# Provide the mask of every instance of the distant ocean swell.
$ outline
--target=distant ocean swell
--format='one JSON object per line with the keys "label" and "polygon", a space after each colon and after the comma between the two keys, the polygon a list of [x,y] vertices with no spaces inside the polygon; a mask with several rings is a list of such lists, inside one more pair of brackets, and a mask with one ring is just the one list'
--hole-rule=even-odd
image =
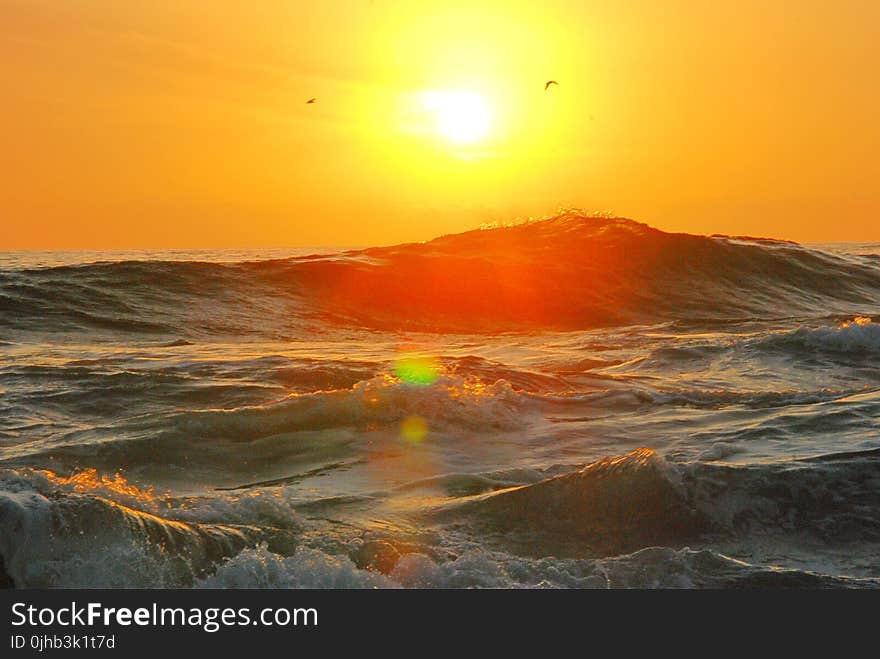
{"label": "distant ocean swell", "polygon": [[850,313],[875,302],[880,294],[880,264],[873,254],[835,255],[784,242],[664,233],[630,220],[566,215],[542,222],[457,234],[422,243],[281,260],[230,264],[199,262],[124,262],[4,271],[0,277],[0,327],[23,332],[115,331],[189,339],[228,336],[296,337],[324,322],[381,329],[482,333],[525,330],[572,330],[667,321],[723,321],[815,315],[816,311]]}

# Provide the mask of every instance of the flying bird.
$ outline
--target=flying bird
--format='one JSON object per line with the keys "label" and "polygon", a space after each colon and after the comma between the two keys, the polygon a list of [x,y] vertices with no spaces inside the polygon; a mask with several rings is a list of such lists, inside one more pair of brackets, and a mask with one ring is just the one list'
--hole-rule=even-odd
{"label": "flying bird", "polygon": [[312,104],[316,102],[316,98],[313,97],[306,101],[306,104]]}
{"label": "flying bird", "polygon": [[550,80],[545,83],[544,90],[547,91],[551,85],[556,85],[560,84],[556,81],[554,80]]}

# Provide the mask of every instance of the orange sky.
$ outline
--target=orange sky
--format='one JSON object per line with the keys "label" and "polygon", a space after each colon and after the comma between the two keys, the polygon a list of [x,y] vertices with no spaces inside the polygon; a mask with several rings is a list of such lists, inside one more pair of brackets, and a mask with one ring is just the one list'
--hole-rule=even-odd
{"label": "orange sky", "polygon": [[[562,206],[611,211],[667,230],[762,235],[801,240],[880,240],[878,33],[880,3],[870,0],[817,1],[581,0],[576,2],[355,0],[322,2],[207,0],[0,0],[0,148],[0,249],[360,245],[420,240],[490,222],[551,213]],[[443,135],[423,99],[450,92],[477,95],[489,115],[485,136],[462,144]],[[542,91],[549,77],[561,84]]]}

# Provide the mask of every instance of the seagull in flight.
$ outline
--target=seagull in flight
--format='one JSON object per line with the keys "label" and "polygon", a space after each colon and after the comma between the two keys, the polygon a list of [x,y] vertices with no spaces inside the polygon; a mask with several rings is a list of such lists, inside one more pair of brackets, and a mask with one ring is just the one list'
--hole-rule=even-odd
{"label": "seagull in flight", "polygon": [[547,91],[551,85],[555,85],[554,84],[558,86],[558,82],[554,80],[550,80],[545,83],[544,90]]}
{"label": "seagull in flight", "polygon": [[306,104],[311,104],[315,103],[317,99],[313,97],[306,101]]}

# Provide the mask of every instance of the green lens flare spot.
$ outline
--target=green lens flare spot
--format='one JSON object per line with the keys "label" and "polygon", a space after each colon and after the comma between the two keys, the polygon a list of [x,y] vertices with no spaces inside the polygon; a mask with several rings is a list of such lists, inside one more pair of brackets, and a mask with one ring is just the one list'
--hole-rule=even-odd
{"label": "green lens flare spot", "polygon": [[406,358],[397,361],[394,366],[394,375],[402,381],[409,384],[422,385],[428,385],[432,384],[437,380],[440,369],[440,367],[436,360],[428,358]]}

